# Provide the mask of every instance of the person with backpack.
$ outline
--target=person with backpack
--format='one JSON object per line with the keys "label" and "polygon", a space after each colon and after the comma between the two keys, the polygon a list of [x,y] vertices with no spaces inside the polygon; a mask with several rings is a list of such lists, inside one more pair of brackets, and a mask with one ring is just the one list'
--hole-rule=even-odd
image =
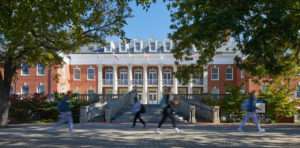
{"label": "person with backpack", "polygon": [[[168,88],[166,88],[166,92],[164,96],[163,97],[164,101],[163,99],[163,113],[162,111],[163,116],[160,122],[159,123],[157,128],[156,131],[157,134],[163,134],[160,131],[161,126],[164,122],[167,117],[168,117],[172,120],[172,124],[174,129],[176,133],[180,133],[180,130],[176,127],[175,120],[173,113],[174,111],[172,107],[174,103],[174,97],[170,95],[172,92],[172,87]],[[177,102],[176,106],[178,104]]]}
{"label": "person with backpack", "polygon": [[258,98],[256,98],[258,94],[258,92],[254,90],[250,93],[250,97],[246,100],[244,101],[242,105],[242,109],[246,111],[246,113],[238,129],[239,132],[244,132],[243,129],[242,129],[245,124],[249,119],[251,117],[253,122],[255,123],[258,129],[258,132],[265,132],[265,129],[261,128],[259,122],[258,118],[257,117],[256,109],[259,109],[256,106],[256,99]]}
{"label": "person with backpack", "polygon": [[62,124],[66,121],[68,121],[69,133],[71,134],[75,133],[73,131],[73,125],[72,112],[70,106],[70,101],[71,95],[72,95],[70,91],[68,91],[66,95],[64,97],[58,104],[56,108],[56,109],[60,114],[60,119],[56,122],[57,123],[53,125],[50,131],[53,132],[55,132],[55,128],[58,126]]}
{"label": "person with backpack", "polygon": [[132,111],[134,114],[134,118],[132,128],[134,128],[136,123],[136,121],[138,118],[143,125],[145,129],[146,126],[146,124],[141,118],[141,113],[145,113],[145,109],[143,105],[140,105],[142,104],[138,101],[137,97],[134,97],[134,104],[132,110]]}

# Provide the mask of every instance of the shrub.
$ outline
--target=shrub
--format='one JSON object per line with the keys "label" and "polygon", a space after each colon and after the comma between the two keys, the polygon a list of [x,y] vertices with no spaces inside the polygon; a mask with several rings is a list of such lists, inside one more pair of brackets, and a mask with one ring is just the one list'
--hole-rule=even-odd
{"label": "shrub", "polygon": [[264,91],[260,91],[259,98],[262,98],[266,100],[267,104],[267,117],[277,122],[278,122],[283,118],[290,117],[294,116],[295,112],[296,114],[298,110],[296,106],[299,102],[299,100],[295,99],[291,99],[292,94],[291,93],[296,89],[294,88],[289,88],[287,83],[282,82],[284,81],[278,80],[276,80],[267,86],[268,89]]}

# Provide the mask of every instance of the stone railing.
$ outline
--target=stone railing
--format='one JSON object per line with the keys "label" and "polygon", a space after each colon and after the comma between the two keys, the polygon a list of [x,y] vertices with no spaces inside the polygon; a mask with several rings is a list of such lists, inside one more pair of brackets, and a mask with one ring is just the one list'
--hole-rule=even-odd
{"label": "stone railing", "polygon": [[206,121],[214,123],[220,123],[219,112],[220,109],[219,106],[212,106],[204,104],[194,100],[190,100],[181,96],[182,95],[175,95],[175,97],[179,102],[178,106],[178,110],[185,114],[186,115],[191,113],[191,106],[195,106],[195,114],[196,118],[199,118],[205,121]]}
{"label": "stone railing", "polygon": [[133,91],[131,92],[130,92],[123,96],[118,99],[113,100],[108,103],[105,107],[105,122],[111,122],[113,118],[115,118],[117,114],[118,113],[124,108],[128,107],[129,105],[133,104],[133,97],[137,94]]}
{"label": "stone railing", "polygon": [[96,102],[98,103],[91,104],[87,106],[81,106],[80,109],[80,123],[88,122],[89,121],[95,117],[100,116],[104,116],[104,108],[107,103],[108,102]]}
{"label": "stone railing", "polygon": [[196,123],[195,112],[195,106],[193,105],[191,105],[185,102],[184,99],[178,98],[174,98],[179,101],[179,104],[178,105],[174,105],[174,106],[179,114],[181,114],[185,117],[184,118],[188,119],[188,122],[192,123]]}

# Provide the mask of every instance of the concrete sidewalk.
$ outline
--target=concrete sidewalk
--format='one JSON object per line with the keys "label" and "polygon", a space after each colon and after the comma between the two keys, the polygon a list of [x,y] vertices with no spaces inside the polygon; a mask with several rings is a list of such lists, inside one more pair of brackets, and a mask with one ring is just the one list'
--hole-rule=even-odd
{"label": "concrete sidewalk", "polygon": [[191,125],[187,124],[177,125],[182,131],[182,133],[176,135],[170,124],[163,124],[162,129],[163,134],[159,135],[155,133],[156,124],[148,124],[145,130],[140,123],[137,124],[136,128],[130,128],[131,123],[106,124],[107,123],[88,123],[86,124],[75,124],[74,127],[75,134],[73,135],[68,134],[67,125],[64,125],[58,129],[56,133],[52,133],[48,131],[52,124],[38,125],[17,125],[10,128],[4,128],[0,129],[0,148],[21,147],[26,147],[30,148],[41,147],[50,148],[55,147],[131,147],[129,148],[138,147],[205,147],[288,147],[295,148],[300,147],[300,125],[290,124],[283,124],[261,125],[268,131],[265,133],[258,133],[256,127],[253,125],[246,125],[243,133],[235,132],[239,124],[215,124],[199,123]]}

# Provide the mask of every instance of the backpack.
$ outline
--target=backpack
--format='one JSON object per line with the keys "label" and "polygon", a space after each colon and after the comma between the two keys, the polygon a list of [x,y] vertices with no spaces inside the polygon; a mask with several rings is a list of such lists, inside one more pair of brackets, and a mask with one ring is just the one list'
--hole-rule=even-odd
{"label": "backpack", "polygon": [[162,108],[165,102],[166,98],[166,96],[164,95],[161,100],[159,104],[158,105],[159,108]]}
{"label": "backpack", "polygon": [[146,110],[143,104],[141,104],[140,113],[145,113],[146,111]]}
{"label": "backpack", "polygon": [[250,101],[251,100],[247,99],[243,101],[245,102],[242,103],[241,109],[246,111],[250,110]]}

